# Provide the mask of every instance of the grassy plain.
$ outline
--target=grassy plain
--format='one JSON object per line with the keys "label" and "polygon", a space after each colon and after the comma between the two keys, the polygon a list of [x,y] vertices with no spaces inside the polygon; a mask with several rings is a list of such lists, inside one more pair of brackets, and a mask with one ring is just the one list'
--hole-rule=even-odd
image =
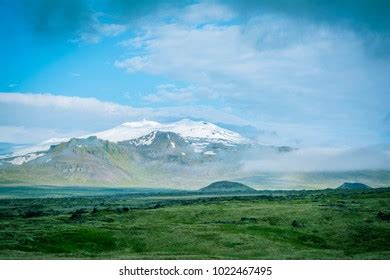
{"label": "grassy plain", "polygon": [[56,198],[0,199],[0,259],[390,259],[390,188],[363,191],[340,191],[332,190],[287,192],[245,196],[202,196],[198,194],[130,194],[65,197]]}

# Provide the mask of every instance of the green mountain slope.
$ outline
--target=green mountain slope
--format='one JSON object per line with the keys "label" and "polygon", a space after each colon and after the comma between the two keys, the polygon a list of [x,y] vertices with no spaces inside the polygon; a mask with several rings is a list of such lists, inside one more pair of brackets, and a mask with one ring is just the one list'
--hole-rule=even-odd
{"label": "green mountain slope", "polygon": [[354,183],[346,182],[344,183],[338,187],[337,188],[337,189],[346,190],[359,190],[370,189],[371,187],[365,184],[361,183]]}
{"label": "green mountain slope", "polygon": [[201,189],[200,188],[200,192],[207,193],[247,193],[256,192],[256,190],[252,188],[241,183],[228,181],[219,181],[211,184]]}

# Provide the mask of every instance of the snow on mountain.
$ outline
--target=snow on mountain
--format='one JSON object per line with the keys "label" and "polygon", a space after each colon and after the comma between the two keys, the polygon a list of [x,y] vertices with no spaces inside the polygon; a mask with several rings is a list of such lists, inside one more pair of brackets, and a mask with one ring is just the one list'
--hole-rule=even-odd
{"label": "snow on mountain", "polygon": [[131,122],[127,122],[120,125],[111,129],[106,130],[101,132],[94,133],[87,136],[95,136],[100,139],[106,140],[117,143],[116,142],[135,139],[148,134],[153,131],[157,131],[162,124],[152,121],[142,120],[144,121]]}
{"label": "snow on mountain", "polygon": [[9,161],[8,162],[14,165],[20,165],[22,164],[30,161],[45,155],[44,153],[38,154],[35,153],[31,153],[23,156],[16,157]]}
{"label": "snow on mountain", "polygon": [[138,158],[142,158],[147,161],[161,160],[165,162],[185,164],[188,163],[197,158],[189,142],[176,133],[163,131],[154,131],[149,134],[145,135],[140,138],[118,142],[118,144],[128,150],[135,152]]}
{"label": "snow on mountain", "polygon": [[56,145],[70,140],[70,138],[51,138],[36,145],[19,148],[15,149],[13,153],[5,155],[0,156],[0,159],[5,158],[23,156],[30,154],[32,154],[38,152],[48,151],[51,145]]}
{"label": "snow on mountain", "polygon": [[139,137],[141,138],[133,139],[129,140],[129,144],[133,145],[137,147],[140,146],[151,145],[156,137],[157,133],[157,131],[154,131],[149,134]]}
{"label": "snow on mountain", "polygon": [[[239,134],[211,123],[202,121],[193,121],[189,119],[184,119],[180,121],[171,123],[161,123],[145,120],[141,121],[127,122],[111,129],[87,135],[79,136],[74,136],[82,139],[91,136],[95,136],[100,139],[116,143],[120,141],[133,140],[145,136],[149,137],[139,141],[138,145],[147,145],[153,142],[153,135],[148,134],[158,131],[167,132],[172,132],[176,133],[191,143],[194,150],[198,153],[202,152],[207,145],[211,143],[222,144],[228,146],[233,146],[239,144],[244,144],[250,142]],[[50,146],[59,144],[70,140],[70,138],[52,138],[34,146],[26,147],[16,150],[11,154],[2,156],[1,158],[6,158],[22,156],[39,152],[43,152],[49,150]],[[172,146],[176,145],[173,142]]]}
{"label": "snow on mountain", "polygon": [[161,131],[169,131],[174,132],[178,134],[184,138],[197,139],[197,138],[202,139],[214,140],[215,142],[224,141],[229,142],[237,144],[245,143],[248,141],[239,134],[234,132],[217,126],[213,124],[208,122],[198,121],[193,121],[188,119],[184,119],[175,123],[167,124],[163,125]]}
{"label": "snow on mountain", "polygon": [[193,121],[188,119],[184,119],[180,121],[172,123],[160,123],[146,120],[135,122],[127,122],[121,125],[111,129],[93,134],[91,134],[101,139],[116,142],[134,139],[148,134],[154,131],[158,131],[173,132],[178,134],[185,139],[190,139],[194,140],[199,139],[206,139],[206,140],[218,143],[224,142],[228,143],[239,144],[248,142],[249,141],[239,134],[217,126],[211,123],[200,121]]}

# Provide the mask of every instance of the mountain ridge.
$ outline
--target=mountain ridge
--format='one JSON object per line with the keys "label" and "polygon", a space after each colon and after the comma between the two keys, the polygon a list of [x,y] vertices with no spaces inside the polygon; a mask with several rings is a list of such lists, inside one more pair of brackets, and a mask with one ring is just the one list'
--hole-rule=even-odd
{"label": "mountain ridge", "polygon": [[337,189],[344,190],[362,190],[371,189],[371,187],[365,184],[356,182],[352,183],[350,182],[346,182],[344,183],[338,187],[337,188]]}
{"label": "mountain ridge", "polygon": [[203,121],[193,121],[189,119],[183,119],[183,120],[171,123],[161,123],[146,120],[130,122],[126,122],[120,125],[110,129],[98,132],[71,138],[52,138],[44,141],[38,144],[18,149],[8,155],[0,157],[1,158],[20,156],[24,156],[33,153],[48,151],[52,145],[56,145],[68,141],[73,138],[84,139],[91,136],[95,136],[100,139],[116,143],[123,141],[136,139],[155,131],[173,132],[178,134],[185,139],[190,141],[196,151],[201,152],[205,145],[212,143],[226,145],[249,144],[250,140],[233,131],[223,128],[211,123]]}
{"label": "mountain ridge", "polygon": [[[131,185],[158,186],[162,184],[167,186],[178,185],[189,185],[193,186],[223,179],[233,179],[241,176],[242,162],[251,154],[261,152],[285,153],[289,151],[278,147],[257,145],[248,141],[235,132],[229,131],[207,122],[196,122],[188,120],[183,120],[172,124],[163,124],[164,131],[160,131],[160,123],[148,121],[125,123],[120,126],[119,133],[116,127],[108,133],[104,132],[109,140],[112,134],[127,140],[114,142],[95,135],[72,138],[68,140],[62,139],[50,139],[38,145],[39,151],[33,151],[34,147],[25,148],[26,154],[19,152],[0,159],[0,183],[14,182],[19,184],[90,185]],[[134,133],[138,126],[141,130]],[[168,130],[180,130],[176,133]],[[136,139],[131,137],[140,134]]]}
{"label": "mountain ridge", "polygon": [[226,181],[220,181],[214,182],[205,187],[200,189],[199,191],[203,193],[254,193],[258,191],[244,184],[238,182],[228,181],[224,180]]}

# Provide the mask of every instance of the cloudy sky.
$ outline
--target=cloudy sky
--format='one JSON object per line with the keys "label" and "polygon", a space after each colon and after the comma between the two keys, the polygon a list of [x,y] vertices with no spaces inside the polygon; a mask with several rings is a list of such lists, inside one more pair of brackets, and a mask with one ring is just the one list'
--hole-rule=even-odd
{"label": "cloudy sky", "polygon": [[385,0],[316,0],[200,1],[42,0],[0,0],[0,142],[33,143],[53,137],[76,136],[109,128],[126,121],[146,119],[164,122],[178,120],[185,117],[210,121],[257,139],[261,143],[302,147],[359,147],[390,143],[390,2]]}

